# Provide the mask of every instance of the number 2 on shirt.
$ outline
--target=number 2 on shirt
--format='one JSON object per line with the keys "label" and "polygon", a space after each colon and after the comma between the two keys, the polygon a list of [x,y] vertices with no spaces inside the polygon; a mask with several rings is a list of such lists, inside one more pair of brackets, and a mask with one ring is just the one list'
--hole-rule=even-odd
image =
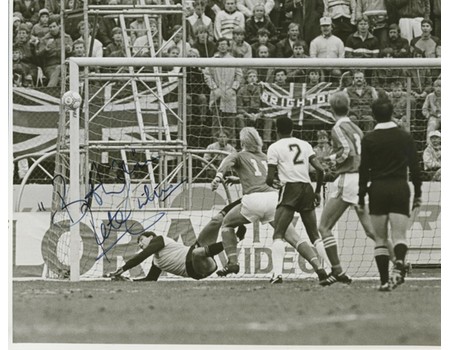
{"label": "number 2 on shirt", "polygon": [[301,156],[301,150],[299,145],[297,144],[290,144],[289,147],[290,151],[294,151],[296,152],[294,157],[293,162],[295,165],[299,164],[303,164],[304,162],[304,160],[300,158]]}
{"label": "number 2 on shirt", "polygon": [[[255,159],[251,158],[250,161],[255,170],[254,176],[262,176],[262,174],[259,168],[257,161]],[[261,161],[266,171],[266,174],[268,168],[267,161]]]}

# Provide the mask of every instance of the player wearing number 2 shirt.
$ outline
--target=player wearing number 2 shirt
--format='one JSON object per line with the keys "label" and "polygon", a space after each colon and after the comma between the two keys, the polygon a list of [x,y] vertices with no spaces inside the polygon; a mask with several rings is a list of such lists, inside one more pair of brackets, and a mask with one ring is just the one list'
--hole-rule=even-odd
{"label": "player wearing number 2 shirt", "polygon": [[[267,156],[261,151],[263,143],[256,129],[251,127],[244,127],[240,133],[240,139],[242,151],[228,156],[222,161],[215,178],[211,184],[213,190],[217,189],[219,183],[223,181],[223,174],[232,168],[239,176],[242,186],[243,195],[241,205],[234,208],[225,216],[222,228],[222,239],[225,253],[228,259],[228,263],[217,275],[224,276],[230,273],[239,273],[239,266],[237,256],[237,243],[234,228],[239,225],[254,222],[269,223],[273,225],[278,196],[276,190],[266,184],[267,170]],[[314,252],[305,241],[300,239],[293,226],[289,225],[286,235],[286,239],[314,268],[317,273],[326,274],[324,270],[320,271],[319,262]]]}

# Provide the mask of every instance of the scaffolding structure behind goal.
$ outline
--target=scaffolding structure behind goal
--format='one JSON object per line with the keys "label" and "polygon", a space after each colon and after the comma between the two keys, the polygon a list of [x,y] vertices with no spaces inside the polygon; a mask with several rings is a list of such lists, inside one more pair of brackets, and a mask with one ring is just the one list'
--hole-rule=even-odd
{"label": "scaffolding structure behind goal", "polygon": [[[52,197],[59,203],[51,216],[51,235],[47,236],[46,270],[49,278],[100,278],[107,272],[113,271],[138,251],[137,238],[143,231],[153,231],[190,245],[194,243],[201,228],[225,205],[242,196],[240,185],[224,186],[213,192],[210,188],[210,182],[220,161],[228,153],[209,146],[223,136],[239,151],[238,135],[242,126],[255,126],[260,133],[266,146],[275,141],[274,120],[281,115],[288,115],[295,123],[294,134],[318,147],[317,134],[328,134],[335,122],[328,103],[329,95],[343,89],[353,94],[355,89],[369,96],[384,94],[396,102],[396,120],[402,128],[412,133],[422,154],[427,142],[427,119],[418,116],[426,96],[440,77],[440,59],[308,59],[152,58],[69,58],[70,90],[81,94],[84,98],[81,107],[73,111],[66,111],[70,122],[69,145],[70,173],[55,175],[60,178]],[[412,215],[408,235],[409,252],[408,259],[413,265],[440,265],[441,258],[440,245],[440,183],[434,175],[424,171],[423,204],[420,210]],[[343,267],[354,277],[376,277],[377,272],[373,256],[373,242],[366,237],[354,211],[348,210],[335,228]],[[241,272],[233,278],[265,278],[271,275],[272,264],[271,259],[272,229],[269,225],[249,224],[245,238],[238,247]],[[287,278],[303,278],[312,276],[314,270],[291,248],[287,246],[284,270]],[[370,131],[374,123],[370,115],[370,102],[362,100],[352,106],[351,116],[364,131]],[[132,278],[146,274],[152,262],[147,261],[128,272]],[[356,89],[354,79],[358,73],[365,77],[362,89]],[[301,221],[296,216],[294,223],[301,235],[305,235]],[[329,163],[328,182],[333,178],[333,165]],[[223,253],[218,258],[219,267],[227,261]],[[140,86],[139,95],[129,90],[136,85]],[[139,102],[139,119],[136,119],[136,98]],[[319,219],[322,210],[320,206],[316,211]],[[259,79],[262,75],[271,77],[266,80]],[[324,186],[324,198],[328,189]]]}

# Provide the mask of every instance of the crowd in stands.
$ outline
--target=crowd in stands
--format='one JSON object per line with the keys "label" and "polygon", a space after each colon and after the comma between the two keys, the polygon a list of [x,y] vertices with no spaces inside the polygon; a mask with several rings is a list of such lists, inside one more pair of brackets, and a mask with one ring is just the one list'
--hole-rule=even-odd
{"label": "crowd in stands", "polygon": [[[85,25],[82,15],[66,17],[64,24],[64,36],[61,32],[60,0],[13,0],[13,85],[26,87],[59,86],[61,76],[61,44],[67,56],[126,57],[128,45],[132,56],[152,56],[151,47],[162,56],[211,57],[223,58],[240,57],[273,57],[299,59],[306,58],[359,58],[440,57],[441,19],[441,0],[196,0],[186,2],[186,23],[181,23],[181,16],[163,16],[158,19],[150,18],[152,45],[148,43],[148,31],[142,18],[127,19],[127,28],[121,28],[118,18],[100,16],[95,21],[96,27],[89,23],[88,44],[85,43]],[[224,130],[232,146],[238,147],[236,141],[239,130],[246,125],[256,126],[261,133],[266,146],[274,140],[273,119],[261,114],[261,82],[271,83],[289,91],[289,83],[305,83],[308,88],[325,81],[344,89],[350,97],[353,118],[366,132],[375,126],[370,111],[370,102],[383,93],[394,102],[395,118],[400,127],[410,128],[406,117],[408,100],[412,101],[412,119],[422,119],[426,125],[425,137],[431,149],[435,150],[430,136],[440,131],[440,71],[424,69],[384,69],[355,71],[305,69],[274,69],[270,68],[242,69],[237,66],[233,68],[188,68],[187,109],[191,135],[193,130],[207,124],[210,128],[210,141],[217,140]],[[137,2],[132,0],[89,0],[89,4],[106,5],[128,5]],[[82,9],[84,0],[66,0],[65,7],[70,10]],[[406,77],[412,80],[412,94],[406,94]],[[145,4],[157,4],[159,0],[146,0]],[[428,169],[435,169],[435,163]]]}

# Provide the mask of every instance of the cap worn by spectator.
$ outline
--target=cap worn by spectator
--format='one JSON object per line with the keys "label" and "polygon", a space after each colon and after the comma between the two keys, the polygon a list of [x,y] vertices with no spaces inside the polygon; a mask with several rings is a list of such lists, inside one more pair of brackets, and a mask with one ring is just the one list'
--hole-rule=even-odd
{"label": "cap worn by spectator", "polygon": [[399,27],[396,23],[392,23],[389,27],[389,31],[392,30],[397,30],[395,31],[400,32],[400,28]]}
{"label": "cap worn by spectator", "polygon": [[50,15],[49,11],[45,8],[44,8],[40,10],[39,13],[39,19],[42,15],[47,14],[49,17]]}
{"label": "cap worn by spectator", "polygon": [[15,15],[12,19],[12,21],[13,23],[17,21],[22,21],[21,18],[20,18],[16,16]]}
{"label": "cap worn by spectator", "polygon": [[429,136],[429,138],[433,137],[437,137],[441,138],[441,133],[439,131],[435,130],[435,131],[430,132],[428,136]]}
{"label": "cap worn by spectator", "polygon": [[118,34],[122,34],[122,31],[120,27],[114,27],[111,32],[112,34],[113,35]]}
{"label": "cap worn by spectator", "polygon": [[332,19],[329,17],[323,17],[321,18],[320,19],[320,25],[331,25],[332,23]]}

